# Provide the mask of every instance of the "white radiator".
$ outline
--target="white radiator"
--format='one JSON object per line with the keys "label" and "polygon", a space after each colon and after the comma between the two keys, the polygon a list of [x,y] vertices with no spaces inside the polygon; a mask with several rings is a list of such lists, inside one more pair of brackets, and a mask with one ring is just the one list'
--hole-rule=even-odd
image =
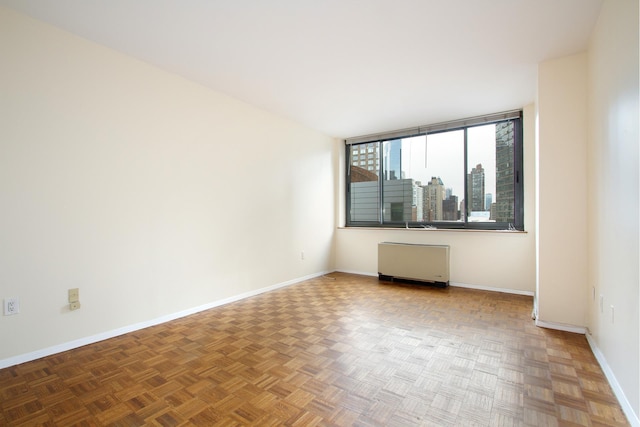
{"label": "white radiator", "polygon": [[406,280],[413,280],[433,283],[443,287],[448,286],[449,280],[449,246],[439,245],[427,245],[384,242],[378,244],[378,272],[380,280],[387,280],[391,281],[395,279]]}

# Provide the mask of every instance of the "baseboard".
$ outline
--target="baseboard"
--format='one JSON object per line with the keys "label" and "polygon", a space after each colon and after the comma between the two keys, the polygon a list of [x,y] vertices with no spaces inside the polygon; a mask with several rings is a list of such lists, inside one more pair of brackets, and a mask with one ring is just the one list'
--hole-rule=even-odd
{"label": "baseboard", "polygon": [[377,277],[378,275],[377,273],[373,274],[369,272],[364,272],[348,270],[335,270],[335,272],[343,273],[348,274],[360,275],[362,276]]}
{"label": "baseboard", "polygon": [[478,285],[469,284],[457,282],[451,282],[450,280],[449,285],[453,287],[459,287],[480,290],[513,294],[530,296],[534,296],[534,292],[532,291],[514,290],[516,289],[501,288],[493,287]]}
{"label": "baseboard", "polygon": [[535,323],[536,326],[546,328],[581,334],[586,335],[586,328],[581,326],[558,323],[544,321],[536,318]]}
{"label": "baseboard", "polygon": [[330,271],[325,271],[294,279],[227,298],[177,312],[146,321],[126,326],[116,329],[93,335],[28,353],[11,357],[6,359],[0,360],[0,369],[9,367],[84,346],[157,325],[184,317],[203,311],[220,306],[244,299],[301,282],[328,274]]}
{"label": "baseboard", "polygon": [[639,415],[635,413],[631,405],[616,378],[612,370],[608,364],[604,356],[589,333],[586,333],[585,335],[593,353],[602,369],[617,399],[620,404],[625,415],[630,424],[635,427],[640,427],[640,419]]}
{"label": "baseboard", "polygon": [[[454,287],[458,287],[481,290],[506,293],[513,294],[530,296],[534,296],[534,292],[532,291],[515,290],[513,289],[492,287],[455,282],[450,281],[449,285]],[[349,274],[353,274],[374,277],[378,277],[378,274],[373,274],[369,272],[363,272],[347,270],[335,270],[338,272]]]}

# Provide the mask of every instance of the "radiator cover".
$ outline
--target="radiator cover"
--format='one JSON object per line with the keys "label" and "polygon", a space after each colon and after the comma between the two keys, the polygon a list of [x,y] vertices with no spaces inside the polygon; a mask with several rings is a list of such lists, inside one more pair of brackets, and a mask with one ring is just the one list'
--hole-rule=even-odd
{"label": "radiator cover", "polygon": [[443,287],[449,286],[449,246],[441,245],[408,244],[404,243],[384,242],[378,244],[378,273],[380,280],[392,281],[399,280],[417,281],[431,283]]}

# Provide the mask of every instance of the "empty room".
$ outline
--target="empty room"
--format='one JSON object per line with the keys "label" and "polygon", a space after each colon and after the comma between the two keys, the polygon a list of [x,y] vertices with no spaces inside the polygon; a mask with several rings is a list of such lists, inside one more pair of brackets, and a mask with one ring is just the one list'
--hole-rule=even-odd
{"label": "empty room", "polygon": [[640,301],[639,4],[637,0],[400,0],[156,1],[0,0],[0,425],[327,426],[640,426]]}

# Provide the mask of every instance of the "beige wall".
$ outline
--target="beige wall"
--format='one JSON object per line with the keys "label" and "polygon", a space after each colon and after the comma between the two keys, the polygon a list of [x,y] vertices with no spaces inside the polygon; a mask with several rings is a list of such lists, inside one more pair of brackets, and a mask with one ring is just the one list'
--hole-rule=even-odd
{"label": "beige wall", "polygon": [[[591,38],[588,66],[589,76],[588,84],[589,110],[588,177],[589,189],[587,205],[589,238],[588,265],[589,276],[587,293],[588,307],[588,325],[590,337],[597,345],[634,411],[637,423],[640,410],[640,328],[639,219],[639,171],[638,99],[639,87],[638,2],[629,0],[617,1],[605,1],[597,24]],[[603,303],[600,308],[600,295]]]}
{"label": "beige wall", "polygon": [[[22,305],[19,316],[0,316],[0,341],[13,344],[0,346],[0,364],[21,355],[116,330],[335,269],[367,274],[377,274],[377,242],[386,241],[451,245],[451,282],[538,294],[539,318],[555,325],[588,326],[591,340],[597,345],[636,415],[640,412],[638,250],[638,3],[631,0],[606,0],[587,53],[540,64],[539,104],[525,107],[525,233],[410,230],[335,229],[344,223],[344,143],[224,96],[120,54],[0,8],[0,198],[0,298],[18,296]],[[65,294],[70,287],[80,287],[82,310],[68,312]],[[604,311],[600,312],[599,295],[603,295]]]}
{"label": "beige wall", "polygon": [[586,154],[587,132],[587,55],[584,53],[545,62],[539,65],[538,96],[537,208],[538,233],[537,240],[537,287],[538,321],[561,325],[586,327],[586,300],[585,285],[587,281],[586,265],[587,227],[586,221],[587,177]]}
{"label": "beige wall", "polygon": [[[335,140],[105,48],[0,8],[0,199],[0,297],[20,297],[21,314],[0,317],[0,343],[0,362],[21,355],[179,312],[268,287],[333,270],[334,198],[334,154]],[[67,308],[67,288],[79,287],[82,309],[70,313]]]}
{"label": "beige wall", "polygon": [[[524,107],[524,145],[525,227],[526,233],[475,231],[466,231],[386,229],[339,228],[336,233],[336,268],[341,271],[372,275],[377,275],[377,243],[385,241],[428,244],[450,245],[450,279],[453,284],[457,284],[499,289],[533,294],[535,287],[535,118],[535,109],[533,105]],[[341,184],[337,199],[340,210],[338,224],[345,225],[344,203],[344,172],[339,177]],[[340,154],[339,167],[344,167],[344,143],[339,143],[338,148]]]}

